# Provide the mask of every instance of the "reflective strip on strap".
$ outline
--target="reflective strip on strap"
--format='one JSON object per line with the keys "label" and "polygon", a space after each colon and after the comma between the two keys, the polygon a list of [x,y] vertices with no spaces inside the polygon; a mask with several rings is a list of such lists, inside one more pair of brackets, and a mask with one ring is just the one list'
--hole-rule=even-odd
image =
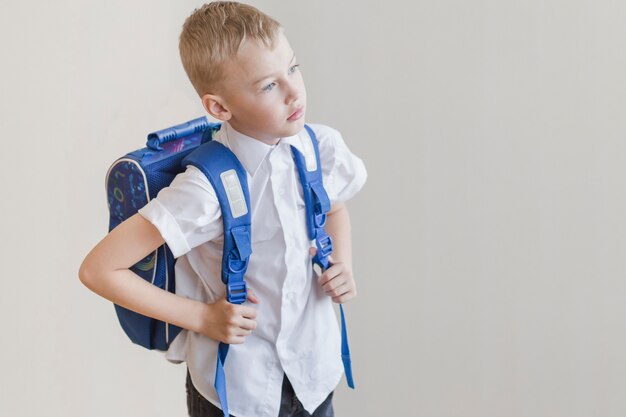
{"label": "reflective strip on strap", "polygon": [[307,171],[311,172],[317,170],[317,161],[314,146],[313,148],[312,138],[308,135],[301,135],[299,136],[301,140],[303,154],[305,159]]}
{"label": "reflective strip on strap", "polygon": [[230,206],[232,217],[237,218],[248,213],[248,209],[246,203],[243,192],[242,187],[236,172],[233,168],[220,174],[221,180],[227,195],[227,198]]}

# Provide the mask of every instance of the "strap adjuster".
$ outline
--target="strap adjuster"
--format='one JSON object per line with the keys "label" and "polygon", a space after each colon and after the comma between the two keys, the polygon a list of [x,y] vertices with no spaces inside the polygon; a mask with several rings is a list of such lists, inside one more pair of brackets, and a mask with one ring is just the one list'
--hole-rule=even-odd
{"label": "strap adjuster", "polygon": [[323,257],[325,257],[329,256],[332,252],[332,240],[330,236],[326,235],[320,239],[316,239],[316,245],[318,250],[317,254]]}
{"label": "strap adjuster", "polygon": [[247,299],[247,285],[245,281],[239,281],[241,282],[230,283],[226,285],[227,289],[227,298],[230,303],[236,304],[240,304],[244,303]]}
{"label": "strap adjuster", "polygon": [[314,220],[315,227],[318,228],[323,228],[325,225],[327,216],[326,213],[322,213],[320,214],[316,214],[313,216]]}
{"label": "strap adjuster", "polygon": [[228,257],[227,262],[227,266],[229,274],[238,274],[246,271],[248,265],[249,257],[242,259],[237,259],[237,256],[232,256],[232,252]]}
{"label": "strap adjuster", "polygon": [[[332,240],[330,236],[325,234],[322,238],[316,238],[315,243],[316,241],[317,252],[313,259],[313,262],[325,268],[327,267],[328,260],[327,262],[328,257],[332,252]],[[320,234],[320,230],[318,230],[318,234]]]}

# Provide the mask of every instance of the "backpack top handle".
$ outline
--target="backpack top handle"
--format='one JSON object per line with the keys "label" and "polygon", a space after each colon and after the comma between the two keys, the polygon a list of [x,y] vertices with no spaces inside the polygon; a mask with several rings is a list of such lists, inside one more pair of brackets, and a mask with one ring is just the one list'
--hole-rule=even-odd
{"label": "backpack top handle", "polygon": [[146,146],[153,150],[159,151],[163,150],[162,146],[164,143],[179,139],[196,133],[204,131],[209,127],[209,123],[206,117],[203,116],[186,122],[181,124],[166,128],[149,134],[147,140]]}

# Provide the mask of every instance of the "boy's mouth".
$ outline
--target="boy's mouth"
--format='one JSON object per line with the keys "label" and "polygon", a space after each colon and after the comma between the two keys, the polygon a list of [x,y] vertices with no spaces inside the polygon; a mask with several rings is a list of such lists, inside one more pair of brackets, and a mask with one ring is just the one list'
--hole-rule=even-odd
{"label": "boy's mouth", "polygon": [[298,108],[287,120],[292,121],[296,120],[300,118],[304,112],[304,107],[302,106]]}

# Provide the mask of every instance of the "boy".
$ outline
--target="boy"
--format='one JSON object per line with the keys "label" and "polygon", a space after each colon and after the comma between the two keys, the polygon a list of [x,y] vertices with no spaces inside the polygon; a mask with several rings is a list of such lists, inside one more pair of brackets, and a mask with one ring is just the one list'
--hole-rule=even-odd
{"label": "boy", "polygon": [[[252,253],[246,275],[250,303],[234,305],[225,300],[225,287],[220,278],[223,237],[221,213],[214,189],[201,171],[191,165],[136,214],[115,228],[88,254],[79,271],[80,280],[93,291],[122,306],[183,328],[166,353],[167,360],[187,363],[187,402],[190,416],[222,416],[217,395],[213,387],[218,342],[231,344],[225,368],[230,413],[236,417],[279,416],[332,416],[332,394],[344,371],[340,355],[340,337],[332,302],[343,303],[357,296],[352,270],[349,214],[343,203],[362,188],[367,175],[361,160],[349,151],[338,131],[323,125],[310,124],[318,139],[325,187],[332,204],[327,217],[326,229],[333,239],[332,266],[317,278],[312,269],[310,241],[306,231],[304,202],[289,145],[302,147],[298,135],[305,135],[306,91],[296,58],[278,22],[250,6],[232,2],[214,2],[195,10],[185,23],[179,40],[182,63],[207,112],[224,123],[214,138],[232,150],[248,173],[252,222]],[[145,282],[128,268],[166,242],[176,258],[176,294],[168,293]]]}

